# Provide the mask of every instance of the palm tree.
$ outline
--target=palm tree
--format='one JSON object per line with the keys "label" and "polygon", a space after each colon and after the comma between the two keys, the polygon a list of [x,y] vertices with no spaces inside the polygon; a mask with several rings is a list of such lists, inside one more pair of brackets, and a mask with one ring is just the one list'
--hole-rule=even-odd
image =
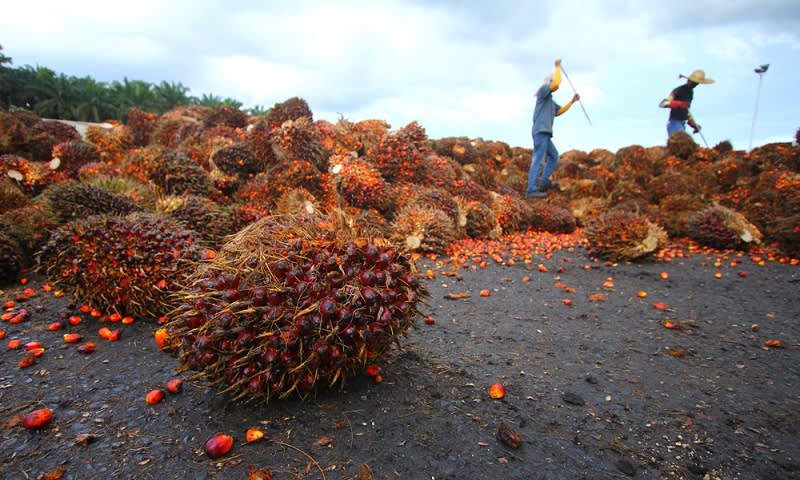
{"label": "palm tree", "polygon": [[76,83],[77,99],[76,97],[75,114],[77,120],[84,121],[99,122],[111,118],[117,118],[114,104],[112,102],[110,96],[110,92],[106,83],[102,82],[97,82],[89,76],[83,78],[77,79]]}
{"label": "palm tree", "polygon": [[111,86],[111,99],[116,108],[115,117],[121,119],[125,118],[129,110],[134,107],[147,111],[154,111],[157,103],[153,87],[150,83],[139,80],[129,80],[125,77],[122,82],[114,81]]}
{"label": "palm tree", "polygon": [[32,108],[39,116],[44,117],[63,119],[67,120],[74,119],[73,113],[73,109],[75,97],[75,91],[73,79],[63,74],[56,75],[54,71],[44,67],[37,67],[35,71],[35,82],[34,86],[35,94],[35,103]]}
{"label": "palm tree", "polygon": [[154,86],[153,89],[156,99],[157,106],[154,112],[160,114],[172,109],[177,106],[182,105],[187,105],[191,103],[190,98],[187,94],[190,89],[179,83],[163,81],[158,85]]}
{"label": "palm tree", "polygon": [[261,105],[258,105],[246,110],[249,115],[254,116],[266,116],[270,113],[271,109],[272,108],[268,108]]}

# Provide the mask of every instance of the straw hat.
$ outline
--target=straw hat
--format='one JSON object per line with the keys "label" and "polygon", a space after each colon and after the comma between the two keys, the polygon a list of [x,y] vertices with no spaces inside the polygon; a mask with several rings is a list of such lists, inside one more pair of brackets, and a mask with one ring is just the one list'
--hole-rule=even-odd
{"label": "straw hat", "polygon": [[714,83],[714,80],[710,78],[706,78],[704,70],[699,69],[694,71],[688,76],[688,80],[698,84],[709,84]]}

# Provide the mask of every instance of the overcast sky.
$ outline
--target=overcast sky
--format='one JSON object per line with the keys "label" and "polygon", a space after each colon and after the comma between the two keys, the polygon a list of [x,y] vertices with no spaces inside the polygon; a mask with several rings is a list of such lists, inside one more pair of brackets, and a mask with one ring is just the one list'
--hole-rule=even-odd
{"label": "overcast sky", "polygon": [[[537,89],[558,58],[581,97],[591,125],[578,105],[556,120],[554,142],[561,150],[664,145],[668,110],[658,109],[658,102],[683,81],[678,76],[701,68],[717,83],[697,86],[692,110],[710,146],[727,139],[738,149],[747,149],[758,102],[753,145],[792,139],[800,124],[800,3],[796,0],[674,0],[669,2],[568,0],[500,0],[290,1],[138,0],[134,2],[0,0],[0,42],[15,67],[40,64],[57,72],[109,82],[124,79],[182,82],[195,97],[207,93],[238,99],[246,106],[269,106],[296,95],[307,100],[316,118],[335,122],[341,115],[352,121],[381,118],[397,129],[416,119],[432,138],[463,136],[505,141],[512,146],[531,147],[530,123]],[[573,94],[566,78],[554,98],[564,104]],[[763,63],[771,64],[761,83],[753,69]]]}

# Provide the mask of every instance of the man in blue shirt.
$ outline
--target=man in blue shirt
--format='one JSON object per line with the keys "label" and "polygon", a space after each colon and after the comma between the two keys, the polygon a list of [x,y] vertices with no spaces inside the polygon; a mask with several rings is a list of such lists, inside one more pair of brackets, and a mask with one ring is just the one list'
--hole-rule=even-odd
{"label": "man in blue shirt", "polygon": [[698,133],[701,129],[700,125],[696,124],[689,110],[693,97],[694,88],[699,84],[709,84],[714,83],[714,80],[706,77],[704,70],[696,70],[687,77],[686,83],[674,89],[667,98],[663,99],[659,106],[663,108],[670,108],[670,113],[667,128],[668,136],[679,131],[685,131],[687,122],[692,127],[694,133]]}
{"label": "man in blue shirt", "polygon": [[[552,141],[554,117],[558,116],[566,112],[581,97],[576,93],[566,105],[560,106],[552,99],[552,93],[559,88],[561,80],[561,59],[556,59],[555,64],[555,69],[552,75],[547,77],[536,93],[537,100],[533,115],[532,135],[534,144],[526,194],[526,198],[541,198],[546,196],[545,190],[554,186],[548,179],[556,167],[559,155]],[[544,171],[539,175],[544,163]]]}

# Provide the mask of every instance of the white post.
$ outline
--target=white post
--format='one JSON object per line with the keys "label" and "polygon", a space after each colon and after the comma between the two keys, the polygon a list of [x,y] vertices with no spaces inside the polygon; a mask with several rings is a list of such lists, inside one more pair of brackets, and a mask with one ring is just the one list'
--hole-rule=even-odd
{"label": "white post", "polygon": [[759,78],[756,99],[755,104],[754,113],[751,126],[750,139],[748,150],[749,153],[752,149],[756,118],[757,114],[760,95],[761,86],[763,75],[766,72],[769,65],[767,63],[766,65],[762,65],[754,70],[758,74]]}

